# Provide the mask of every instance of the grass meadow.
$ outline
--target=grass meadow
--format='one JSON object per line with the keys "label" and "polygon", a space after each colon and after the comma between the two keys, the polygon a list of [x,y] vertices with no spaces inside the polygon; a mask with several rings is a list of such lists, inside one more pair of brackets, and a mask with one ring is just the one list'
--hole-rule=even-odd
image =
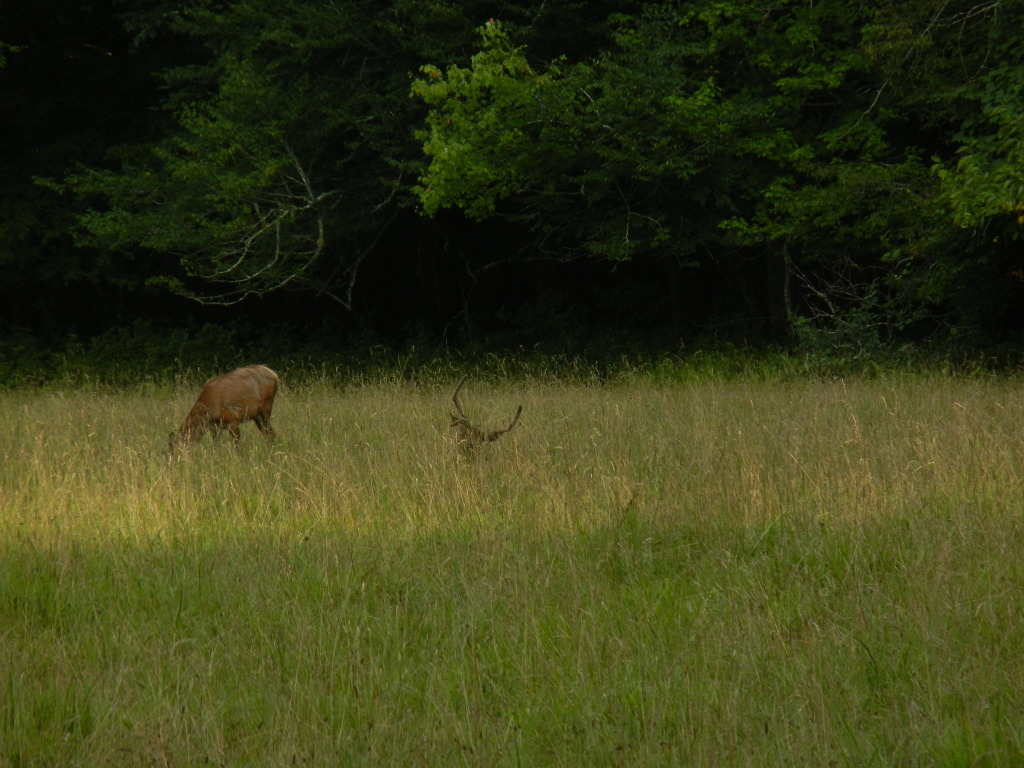
{"label": "grass meadow", "polygon": [[421,385],[383,378],[339,387],[326,378],[293,383],[274,406],[278,441],[270,447],[246,424],[241,449],[207,438],[185,458],[168,464],[161,450],[202,384],[0,392],[0,766],[780,766],[1018,766],[1024,764],[1024,396],[1019,380],[913,376],[845,381],[660,381],[641,375],[598,381],[470,379],[462,396],[470,418],[499,427],[523,404],[518,428],[468,460],[454,452],[447,426],[455,377]]}

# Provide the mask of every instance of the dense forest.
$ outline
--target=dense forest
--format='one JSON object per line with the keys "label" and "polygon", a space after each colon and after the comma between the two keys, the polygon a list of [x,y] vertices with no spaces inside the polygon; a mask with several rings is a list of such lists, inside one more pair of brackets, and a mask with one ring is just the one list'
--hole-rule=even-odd
{"label": "dense forest", "polygon": [[498,4],[467,0],[98,0],[76,4],[8,3],[0,6],[0,165],[0,343],[8,363],[26,350],[114,340],[209,336],[212,346],[257,332],[284,345],[545,348],[573,351],[605,345],[671,350],[726,343],[857,354],[895,345],[954,345],[977,349],[1015,349],[1024,339],[1024,4],[1017,0],[910,0],[893,4],[835,0],[694,0],[686,2],[535,0]]}

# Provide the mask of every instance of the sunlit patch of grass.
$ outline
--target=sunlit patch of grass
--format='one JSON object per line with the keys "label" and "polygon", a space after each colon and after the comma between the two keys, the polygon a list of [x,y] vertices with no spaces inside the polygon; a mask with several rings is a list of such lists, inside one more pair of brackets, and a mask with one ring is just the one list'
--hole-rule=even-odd
{"label": "sunlit patch of grass", "polygon": [[269,446],[247,425],[240,450],[207,439],[179,461],[166,461],[166,435],[187,410],[194,390],[5,392],[0,415],[0,765],[305,764],[956,765],[1017,765],[1024,759],[1024,488],[1024,407],[1012,382],[916,379],[843,382],[710,380],[668,383],[637,376],[602,385],[542,379],[515,384],[478,379],[464,398],[474,421],[499,427],[523,403],[522,424],[470,459],[453,450],[447,424],[454,376],[423,386],[397,379],[336,387],[327,379],[286,388],[274,412],[279,441]]}

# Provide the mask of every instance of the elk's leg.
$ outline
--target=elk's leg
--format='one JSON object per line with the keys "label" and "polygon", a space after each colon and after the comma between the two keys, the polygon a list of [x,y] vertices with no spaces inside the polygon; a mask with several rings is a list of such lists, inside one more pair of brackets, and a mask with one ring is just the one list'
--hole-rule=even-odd
{"label": "elk's leg", "polygon": [[256,426],[268,441],[273,441],[276,436],[270,424],[270,415],[268,414],[261,413],[256,415],[253,420]]}

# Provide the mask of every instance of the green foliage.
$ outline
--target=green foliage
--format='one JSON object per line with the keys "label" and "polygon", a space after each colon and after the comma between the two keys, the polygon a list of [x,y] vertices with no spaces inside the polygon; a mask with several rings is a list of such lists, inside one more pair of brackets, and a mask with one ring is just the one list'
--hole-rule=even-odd
{"label": "green foliage", "polygon": [[[87,243],[118,250],[136,248],[179,255],[186,272],[162,277],[164,283],[205,302],[228,303],[281,288],[315,289],[350,307],[355,278],[361,264],[402,205],[397,193],[411,161],[407,130],[413,120],[403,68],[425,55],[438,55],[458,32],[461,21],[456,7],[448,4],[371,3],[327,4],[255,2],[215,10],[199,3],[180,8],[160,22],[176,34],[198,39],[211,53],[207,63],[171,68],[162,76],[172,90],[167,102],[179,128],[153,146],[130,148],[117,169],[84,169],[68,178],[71,187],[95,206],[80,219]],[[432,36],[409,36],[406,32],[421,24],[436,30]],[[153,20],[141,15],[134,19],[141,30],[150,31]]]}
{"label": "green foliage", "polygon": [[936,158],[935,172],[942,183],[943,200],[951,209],[956,225],[978,232],[981,245],[1004,238],[1017,240],[1024,225],[1024,132],[1021,122],[1021,105],[1024,98],[1024,77],[1021,66],[1021,41],[1024,36],[1024,12],[1018,4],[997,3],[992,5],[957,8],[959,18],[948,10],[949,17],[964,19],[963,29],[957,32],[940,25],[929,28],[929,42],[937,55],[953,49],[970,51],[959,66],[963,73],[948,92],[963,113],[962,121],[955,128],[953,148],[957,158],[955,162],[948,152]]}
{"label": "green foliage", "polygon": [[433,108],[427,119],[430,130],[424,134],[424,152],[437,159],[415,189],[427,213],[433,215],[442,207],[461,206],[471,217],[484,218],[494,213],[496,201],[515,193],[529,174],[535,136],[529,135],[524,125],[511,125],[508,120],[535,100],[544,98],[544,91],[551,78],[537,76],[524,57],[521,49],[510,46],[499,22],[489,21],[481,31],[486,50],[473,55],[469,69],[451,65],[444,74],[436,66],[428,65],[421,69],[426,78],[414,81],[411,92]]}
{"label": "green foliage", "polygon": [[74,248],[71,233],[78,212],[71,197],[56,195],[45,180],[61,179],[72,164],[100,162],[111,143],[144,137],[139,118],[151,107],[151,83],[147,76],[155,59],[130,49],[109,0],[94,3],[69,5],[60,9],[30,4],[5,4],[0,11],[1,48],[0,91],[4,94],[0,110],[0,174],[5,180],[0,192],[0,270],[5,278],[0,286],[0,332],[6,332],[6,323],[44,328],[66,322],[66,317],[84,303],[91,318],[115,316],[110,309],[120,295],[140,292],[152,263],[142,264],[101,252]]}
{"label": "green foliage", "polygon": [[[354,324],[448,329],[458,315],[469,329],[475,297],[496,324],[539,323],[535,305],[557,296],[554,318],[578,309],[577,342],[625,318],[661,337],[713,336],[814,346],[841,325],[855,350],[938,333],[976,340],[1010,336],[1024,292],[1017,250],[1024,220],[1024,163],[1020,109],[1023,90],[1024,10],[1019,3],[918,0],[883,5],[821,0],[663,2],[532,0],[502,5],[502,17],[473,28],[495,11],[477,0],[310,3],[305,0],[160,3],[108,0],[59,15],[25,4],[3,8],[0,77],[5,92],[3,173],[11,182],[0,195],[0,264],[5,275],[3,320],[15,325],[62,325],[72,313],[123,326],[145,299],[164,287],[203,302],[228,304],[282,289],[324,296],[359,314]],[[570,299],[558,282],[590,283],[594,274],[638,284],[610,291],[596,280]],[[392,289],[398,278],[411,286],[404,296]],[[417,279],[432,272],[433,292]],[[359,280],[371,288],[357,301]]]}
{"label": "green foliage", "polygon": [[928,304],[949,309],[948,320],[958,333],[987,335],[996,330],[1004,313],[1012,310],[1024,295],[1024,283],[1012,276],[1018,267],[1011,242],[1019,238],[1023,197],[1019,118],[1022,88],[1020,51],[1024,32],[1024,11],[1018,3],[939,2],[922,0],[878,9],[876,23],[865,28],[864,46],[884,79],[884,88],[895,90],[898,124],[917,129],[925,136],[938,134],[942,139],[922,148],[932,159],[931,171],[939,185],[925,197],[920,235],[906,239],[897,257],[902,274]]}
{"label": "green foliage", "polygon": [[[1016,10],[999,16],[994,7],[956,7],[930,2],[875,9],[839,2],[762,4],[739,2],[646,5],[641,13],[615,15],[616,43],[591,61],[531,66],[525,48],[511,44],[496,22],[482,29],[484,47],[467,68],[426,67],[412,90],[431,108],[424,147],[432,162],[416,190],[427,214],[454,205],[477,217],[499,215],[527,224],[546,253],[565,256],[581,251],[603,258],[647,258],[733,267],[763,260],[768,271],[781,250],[788,265],[767,283],[770,291],[795,295],[789,307],[772,309],[811,316],[817,296],[838,307],[855,295],[873,296],[892,331],[949,310],[966,322],[968,301],[955,288],[979,263],[957,253],[962,242],[955,226],[1021,212],[1019,23]],[[927,125],[973,138],[961,148],[957,171],[930,172],[930,135],[915,136],[907,124],[930,109]],[[958,27],[981,46],[967,60],[979,69],[964,76],[947,61]],[[963,107],[966,100],[981,103],[981,118]],[[1018,229],[1004,226],[1002,236],[1017,237]]]}
{"label": "green foliage", "polygon": [[[288,324],[270,327],[239,322],[218,322],[159,329],[144,320],[91,337],[42,338],[23,330],[7,331],[0,339],[0,391],[96,386],[102,388],[173,385],[183,380],[202,381],[218,372],[257,362],[288,372],[290,383],[330,380],[341,386],[358,385],[377,380],[445,387],[465,373],[482,380],[559,382],[575,386],[621,386],[644,380],[670,385],[730,381],[796,382],[822,378],[917,374],[921,376],[986,375],[1017,370],[1024,357],[1024,347],[1008,344],[977,349],[970,346],[898,344],[888,339],[882,311],[872,300],[831,316],[797,320],[795,331],[797,344],[789,349],[705,343],[674,351],[643,345],[642,339],[624,338],[616,345],[600,339],[571,353],[542,348],[506,348],[491,340],[441,352],[429,346],[396,347],[369,337],[348,339],[340,345],[333,331],[319,337]],[[536,322],[554,322],[546,316]]]}
{"label": "green foliage", "polygon": [[958,151],[960,158],[954,171],[938,164],[936,171],[942,181],[946,199],[953,211],[955,220],[961,226],[984,230],[991,219],[1003,219],[1006,225],[1000,232],[1017,240],[1024,228],[1024,125],[1021,118],[1021,104],[1024,99],[1024,78],[1018,65],[988,73],[979,99],[981,103],[981,117]]}
{"label": "green foliage", "polygon": [[7,54],[12,53],[16,53],[21,49],[17,46],[8,44],[0,41],[0,68],[3,68],[6,64],[7,58]]}
{"label": "green foliage", "polygon": [[[621,30],[622,60],[610,55],[574,64],[555,62],[539,73],[527,61],[524,48],[511,45],[499,22],[483,27],[484,50],[473,58],[470,67],[423,68],[426,78],[415,81],[412,92],[431,107],[424,147],[432,161],[416,190],[427,213],[458,205],[477,218],[493,215],[501,201],[516,198],[523,204],[506,205],[502,212],[535,232],[545,253],[568,255],[580,250],[602,258],[623,259],[658,250],[672,239],[668,227],[672,219],[653,203],[658,187],[692,179],[706,171],[709,152],[699,144],[721,118],[715,109],[717,86],[713,77],[697,77],[664,58],[656,60],[648,55],[649,40]],[[665,36],[663,47],[683,47],[671,19],[649,12],[645,34]],[[664,95],[646,100],[644,91],[651,78],[675,83]]]}

